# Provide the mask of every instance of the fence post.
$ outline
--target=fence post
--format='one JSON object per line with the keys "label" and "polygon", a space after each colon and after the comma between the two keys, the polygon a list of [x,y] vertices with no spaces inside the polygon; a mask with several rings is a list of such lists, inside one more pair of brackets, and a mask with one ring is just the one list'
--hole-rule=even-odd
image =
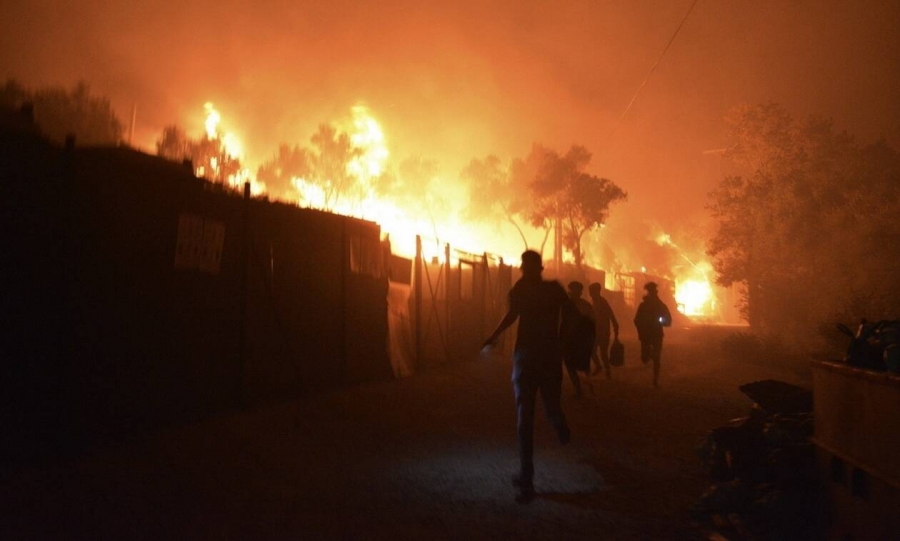
{"label": "fence post", "polygon": [[451,293],[453,289],[450,284],[452,271],[451,271],[450,248],[450,243],[445,243],[445,260],[446,270],[444,284],[445,316],[446,333],[445,348],[446,362],[450,362],[452,357],[451,352]]}
{"label": "fence post", "polygon": [[250,189],[250,183],[245,181],[243,190],[242,209],[242,239],[240,255],[239,316],[239,365],[238,388],[238,401],[243,402],[246,398],[246,372],[247,358],[248,290],[248,263],[250,242],[249,219]]}
{"label": "fence post", "polygon": [[479,331],[483,337],[489,332],[486,328],[488,324],[488,318],[493,315],[491,309],[488,315],[489,305],[492,309],[493,303],[492,301],[493,295],[491,288],[488,253],[484,252],[482,255],[482,269],[481,290]]}
{"label": "fence post", "polygon": [[420,367],[423,361],[422,342],[422,291],[423,261],[422,240],[420,235],[416,235],[416,248],[414,276],[415,314],[414,328],[415,344],[416,370]]}

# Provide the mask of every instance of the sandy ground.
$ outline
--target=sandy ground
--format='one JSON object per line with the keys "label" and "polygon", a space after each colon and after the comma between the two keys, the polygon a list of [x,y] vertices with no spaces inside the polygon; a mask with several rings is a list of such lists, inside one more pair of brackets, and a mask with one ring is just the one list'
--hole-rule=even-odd
{"label": "sandy ground", "polygon": [[680,331],[669,337],[664,350],[661,389],[652,389],[651,371],[636,359],[637,343],[626,343],[626,366],[615,370],[612,379],[592,378],[596,393],[577,400],[568,381],[564,382],[564,407],[573,430],[572,443],[561,447],[540,411],[536,425],[536,501],[517,505],[509,479],[516,470],[515,421],[509,359],[474,355],[470,361],[439,367],[403,380],[362,385],[309,396],[299,400],[142,435],[60,464],[0,470],[1,539],[706,539],[705,527],[692,520],[690,510],[710,482],[693,450],[708,430],[747,413],[751,404],[736,386],[759,379],[774,378],[810,387],[807,367],[726,359],[710,330]]}

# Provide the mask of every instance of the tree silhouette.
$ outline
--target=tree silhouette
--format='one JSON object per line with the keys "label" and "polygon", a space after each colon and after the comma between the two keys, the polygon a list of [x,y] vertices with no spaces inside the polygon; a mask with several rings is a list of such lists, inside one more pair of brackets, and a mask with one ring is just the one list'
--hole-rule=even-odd
{"label": "tree silhouette", "polygon": [[572,253],[577,268],[582,270],[584,257],[582,241],[587,232],[602,225],[608,217],[610,205],[627,199],[627,194],[611,180],[594,176],[583,171],[591,161],[591,153],[583,146],[574,146],[562,157],[557,152],[535,145],[532,150],[532,159],[539,163],[536,176],[530,185],[533,202],[530,208],[529,217],[532,224],[546,227],[549,223],[556,232],[557,237],[555,258],[559,264],[563,249],[567,249]]}
{"label": "tree silhouette", "polygon": [[0,88],[0,107],[9,110],[14,110],[20,108],[25,102],[30,100],[31,93],[17,81],[13,79],[8,79],[2,88]]}
{"label": "tree silhouette", "polygon": [[265,184],[272,195],[293,199],[292,193],[295,189],[292,183],[293,179],[306,179],[310,177],[312,172],[312,158],[309,150],[298,145],[290,146],[286,144],[279,145],[278,153],[272,158],[265,162],[258,168],[257,179]]}
{"label": "tree silhouette", "polygon": [[[814,117],[798,122],[776,103],[738,108],[728,118],[732,143],[725,155],[737,172],[724,178],[711,193],[709,207],[717,228],[708,245],[719,284],[743,284],[742,312],[753,327],[762,333],[790,333],[797,337],[811,337],[811,331],[831,318],[852,315],[851,320],[866,316],[870,318],[893,317],[888,304],[900,301],[900,287],[885,278],[885,270],[900,267],[900,251],[888,247],[900,245],[900,226],[892,210],[900,199],[900,157],[883,142],[861,148],[847,133],[835,131],[831,121]],[[829,293],[810,296],[811,291]]]}
{"label": "tree silhouette", "polygon": [[530,177],[525,170],[525,163],[520,160],[515,160],[507,166],[496,155],[490,155],[482,159],[473,158],[460,173],[460,179],[468,184],[470,194],[468,212],[469,216],[475,219],[505,219],[515,228],[523,242],[524,249],[529,249],[529,244],[519,222],[523,220],[522,214],[528,205],[528,182]]}
{"label": "tree silhouette", "polygon": [[353,196],[355,185],[353,177],[348,173],[347,166],[353,158],[361,153],[353,146],[349,136],[346,132],[339,132],[332,126],[325,124],[321,124],[315,134],[311,137],[312,149],[310,154],[311,174],[307,180],[321,188],[325,195],[325,208],[330,209],[334,207],[341,196]]}
{"label": "tree silhouette", "polygon": [[157,155],[173,161],[181,161],[187,159],[192,159],[192,147],[193,143],[189,140],[184,130],[175,125],[165,127],[161,136],[156,142]]}
{"label": "tree silhouette", "polygon": [[195,174],[209,180],[226,184],[237,184],[242,170],[240,159],[229,154],[222,138],[211,138],[205,133],[198,139],[192,139],[188,137],[183,129],[176,125],[168,125],[163,131],[156,143],[157,155],[173,161],[190,160],[194,169]]}
{"label": "tree silhouette", "polygon": [[82,81],[70,90],[60,86],[50,86],[31,91],[10,78],[0,92],[0,104],[9,109],[19,108],[26,102],[33,104],[34,118],[42,133],[51,140],[57,143],[63,143],[70,134],[74,135],[78,144],[87,146],[108,145],[115,145],[121,142],[123,134],[123,125],[113,110],[108,98],[92,94],[88,85]]}

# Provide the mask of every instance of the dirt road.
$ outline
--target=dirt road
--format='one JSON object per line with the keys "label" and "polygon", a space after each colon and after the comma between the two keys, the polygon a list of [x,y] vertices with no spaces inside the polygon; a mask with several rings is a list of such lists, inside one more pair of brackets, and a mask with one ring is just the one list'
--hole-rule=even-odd
{"label": "dirt road", "polygon": [[411,378],[352,387],[306,397],[296,402],[271,406],[132,438],[65,463],[27,469],[8,468],[0,472],[0,501],[5,517],[0,526],[1,539],[704,539],[703,527],[691,521],[690,509],[710,482],[693,450],[707,430],[746,413],[751,405],[736,386],[757,379],[774,378],[809,387],[805,367],[742,362],[724,357],[712,332],[700,330],[676,333],[665,344],[660,389],[652,389],[650,369],[636,360],[636,343],[626,344],[626,365],[614,371],[613,379],[594,378],[595,395],[576,400],[568,382],[564,383],[564,408],[574,431],[571,445],[560,446],[541,413],[536,425],[536,500],[528,505],[516,505],[509,477],[516,471],[515,420],[508,359],[473,355],[472,360],[436,368]]}

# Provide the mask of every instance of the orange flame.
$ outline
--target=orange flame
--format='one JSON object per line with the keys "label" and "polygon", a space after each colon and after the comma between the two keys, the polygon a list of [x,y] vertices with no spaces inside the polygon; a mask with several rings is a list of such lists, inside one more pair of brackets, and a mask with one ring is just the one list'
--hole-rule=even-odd
{"label": "orange flame", "polygon": [[662,233],[656,238],[656,242],[662,246],[668,246],[676,250],[680,257],[687,262],[687,266],[677,266],[672,269],[675,274],[675,298],[683,314],[690,316],[709,316],[715,314],[717,301],[709,277],[713,270],[711,264],[704,260],[696,262],[689,258],[681,248],[673,242],[670,235],[666,233]]}

